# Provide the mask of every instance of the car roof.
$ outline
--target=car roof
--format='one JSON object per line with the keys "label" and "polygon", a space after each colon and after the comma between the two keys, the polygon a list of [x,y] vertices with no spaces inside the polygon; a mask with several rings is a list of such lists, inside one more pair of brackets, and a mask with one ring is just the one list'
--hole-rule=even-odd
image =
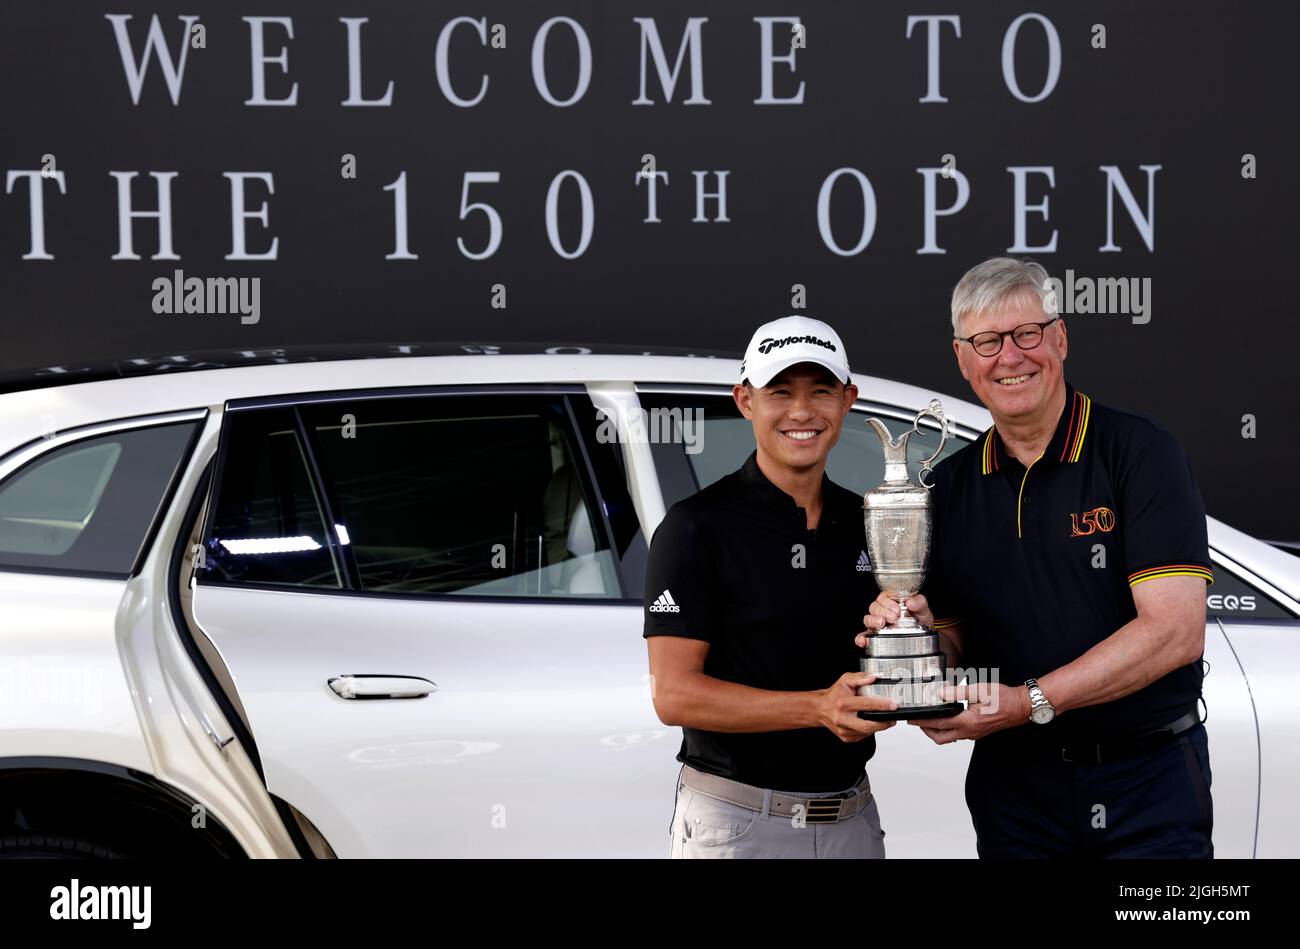
{"label": "car roof", "polygon": [[730,351],[638,346],[622,344],[499,342],[418,342],[363,344],[326,344],[269,346],[167,353],[19,369],[0,369],[0,393],[114,379],[262,365],[410,357],[494,354],[515,355],[599,354],[606,355],[656,355],[733,358],[736,354]]}
{"label": "car roof", "polygon": [[[112,420],[156,413],[221,406],[228,401],[335,391],[446,386],[617,383],[638,383],[669,386],[730,386],[739,379],[740,360],[711,354],[699,355],[620,354],[581,350],[587,347],[558,347],[555,353],[512,353],[500,352],[451,355],[347,358],[221,366],[200,371],[169,369],[162,363],[141,374],[29,388],[0,395],[0,454],[51,429],[61,431]],[[992,422],[984,407],[918,386],[854,373],[860,400],[917,411],[938,397],[953,420],[968,429],[983,430]]]}
{"label": "car roof", "polygon": [[[653,388],[729,387],[739,379],[740,359],[714,353],[666,355],[645,350],[614,352],[583,345],[493,344],[441,344],[435,346],[375,347],[370,356],[328,347],[248,350],[221,354],[197,354],[177,363],[173,357],[125,361],[52,373],[54,379],[12,373],[0,380],[0,390],[24,377],[30,387],[0,394],[0,457],[51,430],[62,431],[125,418],[222,406],[228,401],[335,391],[444,386],[634,383]],[[910,415],[938,397],[948,417],[970,435],[987,429],[993,421],[984,407],[942,392],[853,372],[861,403],[899,407]],[[1294,557],[1212,518],[1207,518],[1211,546],[1223,550],[1297,600],[1300,593]],[[432,349],[447,355],[424,355]]]}

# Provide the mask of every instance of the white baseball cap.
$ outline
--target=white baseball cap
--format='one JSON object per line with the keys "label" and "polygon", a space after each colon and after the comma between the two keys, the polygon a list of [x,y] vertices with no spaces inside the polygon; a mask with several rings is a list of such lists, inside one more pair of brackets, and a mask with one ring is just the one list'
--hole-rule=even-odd
{"label": "white baseball cap", "polygon": [[849,368],[844,345],[835,330],[822,321],[802,316],[793,315],[761,325],[753,334],[741,365],[741,380],[747,379],[756,387],[764,387],[779,373],[796,364],[810,362],[826,367],[842,383],[849,383]]}

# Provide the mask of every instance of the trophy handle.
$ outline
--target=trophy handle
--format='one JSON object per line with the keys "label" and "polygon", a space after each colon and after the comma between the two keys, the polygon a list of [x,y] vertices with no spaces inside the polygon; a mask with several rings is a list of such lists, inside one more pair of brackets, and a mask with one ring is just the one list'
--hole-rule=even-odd
{"label": "trophy handle", "polygon": [[926,481],[926,475],[933,472],[931,464],[941,453],[948,439],[948,428],[942,405],[938,400],[932,399],[927,407],[919,412],[914,420],[912,432],[919,435],[919,422],[924,416],[929,416],[937,420],[940,425],[940,441],[933,454],[921,461],[921,466],[918,476],[919,483],[927,489],[931,489],[934,485]]}

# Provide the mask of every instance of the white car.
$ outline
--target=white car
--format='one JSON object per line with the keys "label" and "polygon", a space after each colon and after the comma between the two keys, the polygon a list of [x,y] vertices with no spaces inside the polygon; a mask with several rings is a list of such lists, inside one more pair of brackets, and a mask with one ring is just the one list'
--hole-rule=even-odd
{"label": "white car", "polygon": [[[661,724],[652,707],[641,621],[646,542],[671,503],[737,467],[752,447],[752,432],[730,404],[736,360],[581,352],[507,354],[494,347],[466,347],[466,354],[272,363],[80,382],[65,368],[0,397],[0,855],[451,856],[667,856],[681,731]],[[1300,565],[1294,557],[1210,519],[1209,534],[1217,581],[1209,591],[1205,689],[1214,783],[1217,856],[1300,856],[1300,832],[1287,808],[1300,796],[1300,711],[1290,670],[1300,654]],[[892,857],[975,856],[963,791],[969,743],[937,748],[913,727],[883,733],[869,769]],[[878,414],[899,430],[934,396],[944,403],[956,450],[991,424],[982,407],[915,387],[856,374],[861,397],[830,460],[831,477],[860,493],[882,479],[881,446],[862,419]]]}

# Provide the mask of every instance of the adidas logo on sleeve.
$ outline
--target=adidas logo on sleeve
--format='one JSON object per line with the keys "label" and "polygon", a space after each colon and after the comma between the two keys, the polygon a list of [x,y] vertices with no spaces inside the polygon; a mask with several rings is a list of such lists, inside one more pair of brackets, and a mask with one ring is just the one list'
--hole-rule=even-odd
{"label": "adidas logo on sleeve", "polygon": [[666,589],[649,607],[649,612],[656,613],[680,613],[680,607],[675,603],[669,590]]}
{"label": "adidas logo on sleeve", "polygon": [[865,550],[862,550],[861,554],[856,566],[856,570],[859,572],[867,572],[872,570],[871,563]]}

